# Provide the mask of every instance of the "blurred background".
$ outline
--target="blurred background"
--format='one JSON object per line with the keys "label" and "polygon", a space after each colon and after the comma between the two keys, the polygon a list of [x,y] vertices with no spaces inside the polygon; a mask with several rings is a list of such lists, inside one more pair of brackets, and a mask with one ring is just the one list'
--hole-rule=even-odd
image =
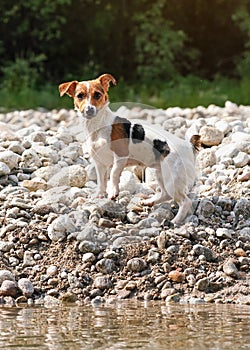
{"label": "blurred background", "polygon": [[92,79],[103,73],[111,73],[117,78],[118,86],[110,90],[112,102],[134,101],[165,108],[169,106],[193,107],[201,104],[205,106],[212,103],[222,105],[228,100],[240,104],[250,104],[250,0],[105,0],[1,0],[0,45],[0,109],[33,108],[39,106],[48,108],[72,107],[72,101],[67,97],[60,99],[58,95],[58,84],[66,81]]}

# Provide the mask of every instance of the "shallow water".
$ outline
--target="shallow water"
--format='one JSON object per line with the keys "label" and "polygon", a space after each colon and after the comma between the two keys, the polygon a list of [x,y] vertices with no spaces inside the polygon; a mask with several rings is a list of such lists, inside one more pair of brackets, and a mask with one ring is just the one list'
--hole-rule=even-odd
{"label": "shallow water", "polygon": [[129,301],[106,306],[86,306],[38,307],[16,308],[0,307],[0,349],[64,350],[93,349],[113,350],[132,349],[142,349],[159,350],[163,349],[186,350],[250,349],[250,306],[234,305],[166,305],[162,303]]}

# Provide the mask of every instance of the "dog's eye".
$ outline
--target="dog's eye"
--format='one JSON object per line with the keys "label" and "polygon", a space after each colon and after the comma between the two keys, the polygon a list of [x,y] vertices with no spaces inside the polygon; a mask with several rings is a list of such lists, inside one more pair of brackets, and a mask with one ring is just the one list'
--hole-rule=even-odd
{"label": "dog's eye", "polygon": [[101,93],[97,92],[95,92],[93,96],[95,100],[96,99],[97,100],[101,98],[102,94],[101,96]]}
{"label": "dog's eye", "polygon": [[84,94],[83,93],[79,93],[77,96],[78,99],[80,100],[84,99]]}

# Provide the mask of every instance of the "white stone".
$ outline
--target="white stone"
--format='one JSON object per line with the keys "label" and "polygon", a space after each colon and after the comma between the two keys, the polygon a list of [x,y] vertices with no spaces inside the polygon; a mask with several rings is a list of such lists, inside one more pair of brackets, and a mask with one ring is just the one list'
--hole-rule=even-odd
{"label": "white stone", "polygon": [[81,188],[85,186],[87,177],[86,171],[82,165],[78,164],[74,165],[72,165],[68,167],[64,167],[59,171],[48,181],[48,185],[52,187],[59,186],[68,186],[77,187]]}
{"label": "white stone", "polygon": [[11,127],[8,124],[1,122],[0,121],[1,138],[3,140],[13,140],[17,139],[17,138],[14,132]]}
{"label": "white stone", "polygon": [[16,281],[15,280],[15,278],[13,274],[8,270],[0,270],[0,286],[4,280]]}
{"label": "white stone", "polygon": [[55,164],[47,166],[43,167],[42,167],[38,169],[34,172],[32,173],[31,178],[40,178],[46,181],[49,181],[55,174],[61,170],[61,168],[59,165]]}
{"label": "white stone", "polygon": [[134,194],[136,191],[138,184],[140,184],[140,182],[137,176],[133,173],[129,171],[125,170],[121,174],[119,186],[121,192],[125,190],[130,192],[130,194]]}
{"label": "white stone", "polygon": [[43,193],[42,198],[42,199],[37,202],[37,205],[53,205],[57,206],[58,204],[59,203],[67,205],[71,204],[70,203],[71,197],[70,199],[67,192],[69,189],[69,187],[67,186],[59,186],[61,187],[52,188]]}
{"label": "white stone", "polygon": [[11,170],[18,167],[18,164],[20,160],[20,156],[17,154],[9,150],[5,150],[7,151],[0,152],[0,162],[2,162],[6,164],[9,168]]}
{"label": "white stone", "polygon": [[0,251],[4,252],[8,252],[15,246],[13,242],[5,241],[0,241]]}
{"label": "white stone", "polygon": [[210,146],[219,145],[221,142],[224,136],[224,133],[214,127],[210,126],[205,126],[200,129],[200,131],[201,141],[203,145]]}
{"label": "white stone", "polygon": [[38,130],[36,131],[35,131],[28,135],[25,139],[31,142],[31,143],[35,142],[44,143],[46,142],[47,133],[46,133],[43,131]]}
{"label": "white stone", "polygon": [[26,149],[22,154],[21,160],[23,167],[40,167],[42,164],[41,160],[37,153],[32,149]]}
{"label": "white stone", "polygon": [[222,145],[216,150],[215,154],[218,160],[219,159],[228,158],[232,158],[236,156],[237,155],[239,151],[235,143],[232,143],[228,144]]}
{"label": "white stone", "polygon": [[87,175],[87,180],[90,181],[96,181],[97,179],[96,169],[94,164],[92,163],[88,165],[87,165],[85,169],[86,169]]}
{"label": "white stone", "polygon": [[34,287],[32,283],[29,279],[25,278],[21,278],[18,282],[18,286],[24,296],[29,297],[31,297],[34,292]]}
{"label": "white stone", "polygon": [[20,155],[24,152],[25,149],[19,141],[11,141],[11,142],[8,148],[9,150]]}
{"label": "white stone", "polygon": [[53,164],[57,163],[59,159],[59,156],[57,151],[48,146],[44,146],[39,144],[40,143],[34,143],[32,144],[32,148],[39,156],[44,158],[49,162]]}
{"label": "white stone", "polygon": [[221,120],[215,123],[216,130],[217,129],[223,133],[223,134],[227,134],[231,129],[230,124],[223,120]]}
{"label": "white stone", "polygon": [[67,234],[71,233],[75,231],[75,226],[73,222],[69,217],[68,215],[64,214],[65,215],[61,215],[52,222],[48,227],[48,234],[49,238],[53,241],[56,241],[64,239],[67,235]]}
{"label": "white stone", "polygon": [[10,169],[5,163],[1,162],[0,163],[0,176],[8,175],[10,173]]}
{"label": "white stone", "polygon": [[238,131],[238,132],[233,133],[231,137],[233,141],[237,143],[241,142],[246,141],[250,142],[250,134],[248,133]]}
{"label": "white stone", "polygon": [[197,158],[197,162],[200,169],[204,169],[208,167],[210,167],[216,164],[216,157],[215,153],[212,149],[208,148],[207,149],[203,149],[198,153]]}
{"label": "white stone", "polygon": [[93,263],[95,260],[95,256],[92,252],[88,252],[88,253],[83,254],[82,259],[82,263]]}
{"label": "white stone", "polygon": [[250,160],[250,156],[244,152],[239,152],[237,156],[233,158],[234,165],[238,168],[243,167],[248,164],[249,160]]}
{"label": "white stone", "polygon": [[232,237],[232,233],[226,228],[218,228],[216,231],[216,236],[218,237],[231,239]]}

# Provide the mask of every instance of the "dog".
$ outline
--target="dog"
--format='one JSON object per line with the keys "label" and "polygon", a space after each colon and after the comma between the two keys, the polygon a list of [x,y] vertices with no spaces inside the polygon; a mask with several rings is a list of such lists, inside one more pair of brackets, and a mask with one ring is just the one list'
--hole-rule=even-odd
{"label": "dog", "polygon": [[[154,168],[156,177],[160,190],[150,198],[141,201],[141,205],[150,206],[173,199],[180,205],[177,214],[171,222],[177,225],[181,224],[188,215],[192,213],[192,203],[187,195],[188,191],[194,183],[196,177],[195,164],[195,156],[200,146],[200,135],[194,135],[188,140],[181,139],[157,126],[126,119],[116,115],[109,107],[108,91],[111,83],[116,86],[116,79],[110,74],[103,74],[96,79],[87,81],[72,81],[59,84],[60,97],[67,93],[74,101],[74,106],[77,113],[83,120],[87,139],[90,149],[90,155],[95,164],[97,176],[97,192],[96,196],[101,198],[108,194],[108,199],[115,199],[119,194],[119,183],[121,172],[125,167],[133,165]],[[107,191],[108,176],[110,167],[110,183]]]}

